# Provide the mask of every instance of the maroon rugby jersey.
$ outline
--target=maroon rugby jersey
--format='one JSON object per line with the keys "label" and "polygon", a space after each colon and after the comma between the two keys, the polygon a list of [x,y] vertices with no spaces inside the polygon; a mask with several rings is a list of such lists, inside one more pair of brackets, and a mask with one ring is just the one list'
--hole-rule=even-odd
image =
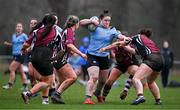
{"label": "maroon rugby jersey", "polygon": [[126,64],[124,65],[129,65],[133,63],[133,58],[132,54],[128,52],[129,51],[122,49],[124,48],[118,47],[114,49],[115,55],[115,56],[117,63]]}
{"label": "maroon rugby jersey", "polygon": [[64,50],[65,48],[65,53],[62,60],[67,60],[70,54],[70,52],[68,48],[67,47],[68,44],[72,44],[75,45],[75,35],[74,31],[70,28],[66,28],[68,29],[63,30],[61,34],[62,36],[62,43]]}
{"label": "maroon rugby jersey", "polygon": [[[44,31],[44,27],[42,27],[37,30],[36,31],[36,36],[35,34],[36,39],[34,43],[34,47],[36,47],[40,45],[44,46],[48,46],[46,45],[48,44],[55,38],[56,34],[56,32],[54,26],[50,32],[46,37],[42,38],[42,36],[41,36]],[[30,45],[32,42],[34,38],[32,37],[34,37],[32,33],[30,36],[29,34],[29,39],[25,42],[28,43]]]}

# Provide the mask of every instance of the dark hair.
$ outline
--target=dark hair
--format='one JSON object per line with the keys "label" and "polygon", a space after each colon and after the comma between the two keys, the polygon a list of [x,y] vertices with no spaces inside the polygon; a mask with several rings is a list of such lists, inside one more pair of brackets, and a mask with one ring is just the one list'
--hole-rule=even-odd
{"label": "dark hair", "polygon": [[152,34],[152,29],[150,28],[143,28],[139,30],[139,34],[141,34],[146,35],[149,39]]}
{"label": "dark hair", "polygon": [[79,22],[79,18],[77,16],[73,15],[69,15],[65,23],[64,28],[64,29],[69,28],[75,25]]}
{"label": "dark hair", "polygon": [[112,16],[110,12],[106,9],[107,10],[102,11],[104,12],[100,14],[99,18],[102,19],[107,16],[111,16],[110,17]]}
{"label": "dark hair", "polygon": [[52,28],[56,21],[56,20],[53,14],[49,14],[49,13],[45,15],[41,22],[37,23],[37,25],[31,30],[30,34],[35,30],[40,28],[40,27],[44,25],[45,30],[42,34],[42,37],[46,37],[50,32]]}

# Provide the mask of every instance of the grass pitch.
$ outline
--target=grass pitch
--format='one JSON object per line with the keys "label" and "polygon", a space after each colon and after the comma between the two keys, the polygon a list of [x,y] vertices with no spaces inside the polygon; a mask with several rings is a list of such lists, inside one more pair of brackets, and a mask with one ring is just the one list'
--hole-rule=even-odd
{"label": "grass pitch", "polygon": [[[162,88],[160,81],[160,79],[157,80],[161,93],[161,97],[163,104],[164,105],[154,105],[154,99],[148,89],[145,90],[145,92],[146,102],[137,106],[135,105],[130,105],[130,104],[134,98],[136,98],[135,92],[134,88],[131,89],[128,96],[125,101],[121,101],[119,98],[119,93],[121,92],[126,76],[122,75],[120,79],[119,78],[120,86],[114,88],[113,87],[108,96],[105,103],[101,104],[97,103],[96,105],[83,105],[82,102],[84,101],[85,87],[81,85],[77,82],[73,85],[66,91],[64,93],[62,96],[66,104],[62,105],[55,104],[43,105],[41,104],[41,100],[42,101],[40,96],[33,98],[30,100],[30,104],[27,105],[23,103],[23,101],[21,97],[21,89],[20,91],[21,85],[19,75],[17,75],[16,82],[12,89],[8,90],[6,90],[2,89],[2,85],[6,84],[8,80],[9,75],[5,75],[4,73],[0,72],[0,109],[9,110],[7,109],[25,110],[29,109],[40,110],[47,110],[45,109],[54,110],[129,110],[127,109],[134,110],[140,110],[144,109],[148,110],[153,109],[160,110],[158,109],[167,110],[172,109],[176,110],[180,110],[180,88]],[[172,80],[173,79],[180,81],[180,75],[175,75],[177,76],[172,76]],[[94,96],[93,99],[96,103],[97,102]]]}

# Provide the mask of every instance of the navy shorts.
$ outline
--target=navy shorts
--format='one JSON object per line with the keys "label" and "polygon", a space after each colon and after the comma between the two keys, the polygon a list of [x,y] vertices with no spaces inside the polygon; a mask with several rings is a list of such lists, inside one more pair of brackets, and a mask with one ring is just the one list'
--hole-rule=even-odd
{"label": "navy shorts", "polygon": [[101,57],[93,55],[87,54],[88,58],[88,67],[93,66],[98,66],[100,69],[101,70],[109,69],[111,65],[110,60],[107,55],[107,57]]}
{"label": "navy shorts", "polygon": [[14,60],[22,64],[24,63],[25,57],[24,55],[13,55],[13,60]]}

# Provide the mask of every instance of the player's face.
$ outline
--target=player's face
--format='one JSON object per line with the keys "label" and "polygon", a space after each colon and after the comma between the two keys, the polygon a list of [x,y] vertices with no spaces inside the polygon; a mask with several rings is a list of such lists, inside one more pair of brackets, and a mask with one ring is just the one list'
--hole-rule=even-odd
{"label": "player's face", "polygon": [[80,28],[79,27],[79,21],[76,25],[76,29]]}
{"label": "player's face", "polygon": [[31,20],[30,23],[30,28],[32,28],[36,26],[37,22],[37,20]]}
{"label": "player's face", "polygon": [[101,26],[102,24],[105,28],[109,28],[111,20],[111,17],[109,16],[105,16],[101,21]]}
{"label": "player's face", "polygon": [[18,23],[16,26],[16,33],[18,34],[22,33],[23,29],[23,27],[21,23]]}

